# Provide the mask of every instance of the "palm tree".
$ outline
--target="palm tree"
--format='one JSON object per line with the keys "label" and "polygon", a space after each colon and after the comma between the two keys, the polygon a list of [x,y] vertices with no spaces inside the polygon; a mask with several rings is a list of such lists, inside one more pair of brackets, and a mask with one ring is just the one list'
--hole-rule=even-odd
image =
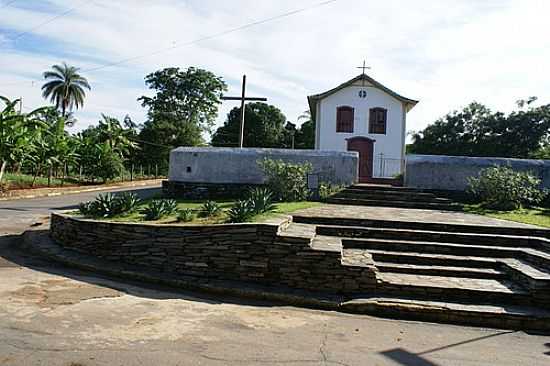
{"label": "palm tree", "polygon": [[67,117],[67,111],[76,108],[83,107],[85,95],[85,89],[92,90],[86,78],[82,76],[78,73],[79,69],[64,63],[61,65],[53,65],[52,70],[44,72],[43,77],[47,81],[42,87],[42,94],[45,99],[49,99],[59,109],[61,109],[63,117]]}

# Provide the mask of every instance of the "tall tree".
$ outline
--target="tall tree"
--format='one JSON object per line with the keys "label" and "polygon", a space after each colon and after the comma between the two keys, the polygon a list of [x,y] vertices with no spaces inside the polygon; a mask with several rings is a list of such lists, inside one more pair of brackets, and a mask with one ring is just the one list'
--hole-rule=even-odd
{"label": "tall tree", "polygon": [[[275,106],[264,103],[250,103],[245,105],[245,118],[243,146],[248,147],[290,147],[291,141],[289,134],[289,130],[285,130],[286,118],[282,112]],[[238,137],[240,130],[240,107],[235,107],[229,113],[223,126],[219,127],[213,136],[211,142],[213,146],[219,146],[236,147],[238,144]]]}
{"label": "tall tree", "polygon": [[315,124],[311,117],[310,111],[306,111],[297,119],[303,121],[300,127],[296,132],[295,139],[295,149],[313,149],[315,144]]}
{"label": "tall tree", "polygon": [[77,109],[83,106],[86,94],[85,89],[92,90],[86,78],[82,76],[78,73],[79,69],[73,66],[63,63],[60,65],[53,65],[51,70],[44,72],[43,76],[46,81],[42,88],[42,94],[45,99],[50,99],[51,102],[55,104],[56,108],[60,109],[63,117],[67,117],[67,112],[75,108]]}
{"label": "tall tree", "polygon": [[501,112],[494,112],[485,106],[475,102],[470,104],[461,111],[455,111],[448,114],[427,127],[422,131],[413,134],[413,143],[407,147],[410,153],[425,154],[467,156],[528,158],[534,156],[545,147],[550,139],[550,105],[544,105],[537,107],[531,105],[537,98],[531,98],[526,101],[518,101],[519,110],[513,112],[507,115]]}
{"label": "tall tree", "polygon": [[203,132],[209,132],[214,124],[223,92],[227,90],[227,85],[221,78],[209,71],[194,67],[190,67],[184,71],[177,68],[167,68],[147,75],[145,79],[146,85],[156,93],[153,97],[143,96],[138,99],[148,110],[148,117],[139,136],[140,140],[145,141],[142,152],[143,158],[151,163],[168,162],[168,151],[174,147],[199,145],[204,143],[202,136]]}

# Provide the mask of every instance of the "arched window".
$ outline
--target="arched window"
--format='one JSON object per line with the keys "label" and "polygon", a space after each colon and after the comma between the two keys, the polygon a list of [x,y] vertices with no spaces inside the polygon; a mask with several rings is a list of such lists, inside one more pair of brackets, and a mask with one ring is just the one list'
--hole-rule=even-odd
{"label": "arched window", "polygon": [[378,107],[370,109],[369,120],[369,134],[386,134],[387,116],[387,110],[383,108]]}
{"label": "arched window", "polygon": [[336,132],[352,133],[354,129],[354,108],[347,106],[342,106],[337,108],[337,119]]}

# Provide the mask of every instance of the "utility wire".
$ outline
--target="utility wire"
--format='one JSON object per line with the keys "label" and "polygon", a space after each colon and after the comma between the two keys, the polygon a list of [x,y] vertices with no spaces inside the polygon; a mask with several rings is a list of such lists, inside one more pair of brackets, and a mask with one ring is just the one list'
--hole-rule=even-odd
{"label": "utility wire", "polygon": [[82,72],[91,72],[114,66],[116,66],[139,59],[155,55],[179,48],[193,45],[202,42],[237,32],[249,28],[276,20],[294,15],[311,9],[327,5],[339,0],[326,0],[313,5],[286,12],[284,13],[240,26],[228,29],[221,32],[199,38],[194,40],[179,44],[175,44],[169,47],[166,47],[149,53],[136,56],[109,63],[96,67],[85,70]]}
{"label": "utility wire", "polygon": [[0,9],[2,9],[9,6],[19,0],[11,0],[13,1],[9,1],[0,6]]}
{"label": "utility wire", "polygon": [[69,14],[77,9],[82,5],[87,2],[90,2],[87,0],[80,2],[79,6],[76,6],[56,15],[37,25],[31,28],[26,31],[22,32],[11,38],[6,39],[3,43],[10,41],[15,41],[24,36],[52,22]]}

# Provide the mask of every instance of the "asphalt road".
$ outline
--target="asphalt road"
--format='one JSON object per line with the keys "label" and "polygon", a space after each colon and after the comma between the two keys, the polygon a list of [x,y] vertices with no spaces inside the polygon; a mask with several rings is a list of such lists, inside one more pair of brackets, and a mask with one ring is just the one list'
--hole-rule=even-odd
{"label": "asphalt road", "polygon": [[[550,365],[550,337],[510,331],[403,321],[319,311],[184,292],[99,277],[91,273],[68,269],[17,250],[18,232],[52,209],[71,208],[79,202],[95,197],[97,192],[59,197],[0,202],[0,287],[0,365],[94,366],[99,365],[304,365],[401,365],[436,366],[459,365]],[[155,194],[156,190],[140,189],[139,193],[145,196]]]}

